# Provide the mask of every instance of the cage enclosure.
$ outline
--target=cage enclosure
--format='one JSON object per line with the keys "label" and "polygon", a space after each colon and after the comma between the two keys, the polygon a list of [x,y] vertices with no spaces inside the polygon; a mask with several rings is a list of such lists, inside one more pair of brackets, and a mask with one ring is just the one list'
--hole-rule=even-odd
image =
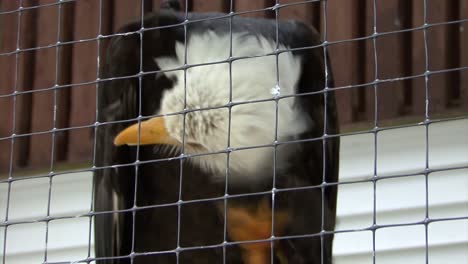
{"label": "cage enclosure", "polygon": [[154,0],[0,0],[0,219],[0,263],[327,263],[468,263],[468,61],[467,44],[468,1],[410,0],[188,0],[176,1]]}

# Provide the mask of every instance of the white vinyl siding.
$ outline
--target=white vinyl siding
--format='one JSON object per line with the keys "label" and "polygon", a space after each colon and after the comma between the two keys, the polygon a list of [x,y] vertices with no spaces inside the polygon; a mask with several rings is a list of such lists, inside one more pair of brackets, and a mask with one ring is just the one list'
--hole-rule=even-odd
{"label": "white vinyl siding", "polygon": [[[426,165],[426,147],[428,151],[428,163],[431,170],[458,168],[429,173],[427,185],[428,209],[429,218],[436,220],[428,225],[428,250],[429,264],[468,263],[468,120],[433,123],[429,127],[429,145],[426,146],[426,131],[424,126],[379,131],[377,138],[377,155],[375,165],[378,176],[394,176],[412,174],[407,177],[389,177],[376,182],[376,225],[402,225],[380,228],[375,233],[375,257],[378,264],[412,263],[426,263],[426,248],[425,225],[417,224],[426,218],[426,179],[423,173]],[[373,263],[373,233],[367,229],[373,224],[374,188],[372,181],[351,183],[371,179],[374,173],[374,134],[363,134],[341,137],[341,148],[340,181],[349,183],[340,185],[338,195],[338,217],[336,231],[343,231],[335,235],[334,250],[335,264],[360,264]],[[88,213],[91,205],[92,175],[88,172],[58,175],[53,178],[50,205],[50,217],[71,216],[77,217],[50,221],[48,229],[47,262],[72,262],[85,259],[92,247],[87,244],[92,241],[89,217],[79,217]],[[46,245],[46,224],[41,222],[8,226],[5,264],[30,264],[43,262]],[[33,220],[45,217],[47,213],[49,190],[49,178],[16,181],[12,184],[9,211],[9,221]],[[7,196],[7,183],[0,185],[0,219],[5,219]],[[0,254],[3,254],[4,228],[0,228]],[[437,221],[443,219],[451,221]]]}

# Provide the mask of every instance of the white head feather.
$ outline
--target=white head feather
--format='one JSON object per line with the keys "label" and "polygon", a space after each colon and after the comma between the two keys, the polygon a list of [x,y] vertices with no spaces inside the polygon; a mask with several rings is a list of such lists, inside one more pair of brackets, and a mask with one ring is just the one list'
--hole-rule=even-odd
{"label": "white head feather", "polygon": [[[274,55],[232,61],[232,86],[231,86],[229,62],[187,68],[185,78],[183,70],[165,72],[167,76],[176,79],[175,86],[164,93],[159,114],[166,114],[184,111],[184,98],[186,94],[186,109],[195,109],[216,107],[220,108],[190,112],[186,115],[185,126],[185,152],[190,153],[208,153],[226,150],[228,146],[229,112],[227,106],[230,96],[230,87],[232,87],[232,103],[236,103],[262,99],[273,99],[272,89],[277,88],[277,63]],[[275,101],[269,101],[236,105],[232,106],[230,136],[230,147],[249,147],[274,143],[276,111]],[[219,35],[211,31],[201,34],[194,34],[187,40],[187,65],[225,61],[229,58],[230,34]],[[266,147],[231,152],[230,163],[231,181],[253,181],[259,170],[271,168],[273,149]],[[300,112],[292,99],[281,99],[278,104],[278,141],[287,140],[306,130],[307,120]],[[275,41],[260,36],[245,34],[232,34],[232,58],[264,55],[273,52],[276,47]],[[278,60],[279,78],[279,86],[282,95],[295,93],[301,70],[300,58],[295,56],[290,52],[280,53]],[[211,172],[222,180],[226,176],[226,154],[215,154],[196,157],[193,161],[203,169]],[[176,57],[161,57],[154,59],[162,70],[174,69],[184,65],[185,57],[185,46],[181,43],[176,43]],[[164,116],[167,129],[170,135],[182,142],[182,134],[184,129],[182,115]],[[280,49],[286,48],[280,45]]]}

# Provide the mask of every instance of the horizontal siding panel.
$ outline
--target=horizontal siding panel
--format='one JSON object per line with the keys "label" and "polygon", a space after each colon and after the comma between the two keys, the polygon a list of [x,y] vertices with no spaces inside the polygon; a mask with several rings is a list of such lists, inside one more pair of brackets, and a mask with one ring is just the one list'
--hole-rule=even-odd
{"label": "horizontal siding panel", "polygon": [[[376,232],[375,242],[376,246],[376,254],[378,256],[378,262],[389,263],[383,256],[389,256],[399,252],[403,255],[407,252],[409,253],[422,252],[424,257],[425,245],[424,225],[413,225],[415,226],[394,227],[378,229]],[[458,220],[456,221],[437,222],[429,225],[428,234],[429,237],[428,244],[431,253],[435,253],[431,257],[436,255],[439,250],[443,251],[445,247],[468,247],[468,220]],[[372,231],[359,231],[355,232],[337,234],[334,242],[335,246],[334,251],[335,259],[344,261],[338,263],[371,263],[373,262],[356,262],[360,259],[372,256]],[[405,262],[397,262],[400,263],[415,263],[405,258]],[[354,262],[343,259],[350,257]],[[465,251],[464,253],[468,258],[468,252]],[[466,263],[462,262],[454,261],[453,263]],[[421,259],[425,264],[425,257]],[[434,262],[437,263],[447,263],[445,262]]]}
{"label": "horizontal siding panel", "polygon": [[[443,246],[430,247],[429,252],[429,263],[434,264],[439,264],[454,263],[461,264],[468,263],[468,255],[466,252],[468,249],[468,243],[462,244],[447,244]],[[425,247],[419,248],[401,249],[392,251],[378,252],[376,255],[376,263],[381,264],[391,264],[400,263],[404,264],[409,263],[414,264],[418,263],[425,264]],[[356,254],[337,256],[334,259],[336,264],[373,264],[372,254],[367,252],[360,254]],[[447,262],[448,259],[454,262]],[[350,242],[354,243],[356,242],[352,241]]]}
{"label": "horizontal siding panel", "polygon": [[[377,176],[387,176],[414,173],[420,172],[424,170],[426,161],[426,147],[425,142],[426,134],[424,126],[417,126],[408,128],[387,130],[379,132],[377,138]],[[440,169],[468,165],[468,137],[465,135],[468,128],[468,120],[435,123],[429,126],[429,169]],[[341,150],[340,159],[344,161],[340,168],[341,173],[340,178],[341,181],[352,181],[368,179],[373,176],[374,166],[374,134],[365,134],[342,137]],[[450,129],[446,128],[450,125]]]}
{"label": "horizontal siding panel", "polygon": [[[368,179],[372,176],[374,157],[374,138],[371,134],[342,137],[340,180],[349,184],[339,185],[338,200],[338,217],[336,229],[343,232],[335,235],[334,250],[336,264],[361,263],[373,263],[372,252],[372,231],[358,231],[371,226],[373,221],[373,182],[349,183],[349,181]],[[425,197],[426,193],[424,175],[398,178],[385,178],[376,182],[376,216],[377,224],[398,224],[419,222],[424,219],[426,211]],[[425,127],[410,127],[383,132],[378,135],[378,172],[384,175],[394,175],[423,169],[425,164]],[[468,168],[430,173],[428,177],[429,214],[432,219],[451,217],[468,217]],[[424,225],[417,225],[377,228],[375,239],[376,251],[376,263],[425,263],[425,234]],[[429,146],[430,168],[443,168],[468,165],[468,140],[463,131],[468,131],[468,121],[463,120],[437,124],[432,124],[429,129]],[[50,221],[49,228],[48,261],[77,261],[88,257],[89,217],[76,217],[74,218]],[[56,175],[53,179],[50,208],[52,216],[79,216],[90,211],[92,183],[92,172]],[[468,220],[432,222],[428,226],[429,263],[446,263],[448,258],[453,263],[468,263]],[[45,240],[45,223],[34,223],[9,226],[7,234],[7,263],[40,263],[44,260]],[[10,204],[10,220],[29,220],[42,218],[46,215],[49,178],[13,182]],[[5,212],[6,201],[0,204],[0,212]],[[0,229],[0,247],[3,243],[3,229]],[[0,186],[3,194],[8,185],[4,184]]]}
{"label": "horizontal siding panel", "polygon": [[[89,171],[88,173],[76,173],[53,176],[50,206],[50,217],[75,215],[84,214],[89,212],[91,204],[92,175]],[[49,185],[49,178],[40,178],[36,179],[20,180],[12,183],[9,212],[9,221],[25,221],[43,218],[47,216],[47,212]],[[0,186],[1,197],[5,197],[4,202],[0,206],[0,219],[4,219],[7,190],[7,183]]]}
{"label": "horizontal siding panel", "polygon": [[[32,179],[16,181],[11,184],[11,189],[9,213],[9,220],[13,221],[32,220],[45,217],[47,213],[48,196],[49,182],[49,178],[39,178],[35,179]],[[7,205],[5,204],[1,206]]]}
{"label": "horizontal siding panel", "polygon": [[[80,247],[87,247],[89,236],[89,218],[85,217],[75,218],[50,221],[48,229],[48,246],[47,244],[48,257],[54,256],[53,251],[60,251],[64,249],[72,249]],[[7,247],[8,255],[20,255],[26,253],[44,254],[45,246],[45,240],[46,236],[45,231],[46,224],[42,222],[42,223],[21,224],[12,226],[8,228]],[[86,254],[79,257],[85,258]],[[32,239],[23,239],[29,237]]]}
{"label": "horizontal siding panel", "polygon": [[[92,173],[87,172],[85,173],[77,173],[55,176],[53,180],[53,185],[51,197],[51,203],[50,212],[51,216],[78,215],[90,212],[92,201]],[[72,209],[69,205],[73,205]]]}
{"label": "horizontal siding panel", "polygon": [[468,121],[467,119],[454,122],[451,122],[450,129],[447,129],[447,123],[445,122],[431,124],[429,128],[429,168],[444,168],[456,166],[468,165],[468,138],[467,134],[468,128]]}
{"label": "horizontal siding panel", "polygon": [[[382,225],[389,224],[397,224],[412,223],[424,220],[426,209],[424,205],[422,205],[415,207],[406,207],[398,209],[398,213],[395,213],[395,210],[382,211],[378,211],[377,223]],[[441,205],[430,205],[429,209],[430,219],[438,219],[458,217],[464,217],[468,216],[468,199],[458,202],[449,203]],[[337,226],[336,230],[342,231],[360,229],[372,227],[373,215],[372,210],[366,211],[368,212],[344,215],[340,214],[337,222]]]}
{"label": "horizontal siding panel", "polygon": [[367,179],[373,175],[374,151],[374,135],[370,134],[361,134],[357,135],[341,137],[340,148],[340,170],[340,181],[344,182],[349,181],[355,181]]}
{"label": "horizontal siding panel", "polygon": [[[93,233],[89,234],[90,224],[89,217],[79,217],[81,218],[63,219],[64,220],[51,221],[49,225],[48,261],[54,262],[75,261],[85,259],[88,255],[89,236]],[[73,250],[73,259],[69,259],[71,254],[67,254],[67,250]]]}
{"label": "horizontal siding panel", "polygon": [[[22,255],[36,254],[34,252],[41,252],[42,258],[43,258],[44,254],[45,245],[46,223],[30,223],[26,224],[13,225],[7,228],[7,235],[6,256],[7,260],[6,263],[8,263],[8,259],[13,259]],[[36,259],[28,263],[39,263]],[[3,242],[3,235],[0,241]],[[43,259],[38,260],[42,262]]]}

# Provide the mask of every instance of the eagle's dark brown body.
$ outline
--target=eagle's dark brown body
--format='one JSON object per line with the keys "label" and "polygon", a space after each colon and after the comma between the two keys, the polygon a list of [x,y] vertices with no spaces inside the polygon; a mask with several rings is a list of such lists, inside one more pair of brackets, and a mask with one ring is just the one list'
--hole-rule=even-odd
{"label": "eagle's dark brown body", "polygon": [[[171,87],[174,80],[153,73],[138,75],[139,71],[150,72],[159,70],[153,58],[174,55],[175,40],[184,42],[185,35],[198,34],[210,30],[217,32],[230,32],[229,18],[205,20],[222,14],[189,14],[188,21],[201,20],[186,25],[186,32],[183,24],[185,14],[169,10],[162,11],[146,17],[143,22],[145,30],[140,41],[140,34],[136,33],[114,37],[110,45],[102,78],[116,78],[102,83],[99,88],[99,122],[107,122],[134,119],[128,122],[101,125],[98,129],[97,148],[97,166],[106,168],[95,171],[95,211],[109,213],[98,213],[95,219],[95,235],[96,257],[105,258],[98,263],[131,263],[131,257],[137,263],[176,263],[177,255],[175,249],[180,245],[179,263],[238,263],[242,263],[241,250],[237,244],[228,245],[224,253],[222,245],[224,238],[224,216],[220,211],[222,200],[209,198],[222,198],[225,194],[225,182],[214,182],[208,173],[193,165],[188,157],[182,162],[178,159],[164,160],[171,156],[161,147],[148,146],[116,148],[113,144],[114,137],[140,115],[145,116],[153,115],[159,108],[163,91]],[[323,184],[338,182],[339,139],[328,138],[323,140],[325,128],[328,135],[338,134],[338,129],[334,93],[321,91],[333,81],[330,69],[326,80],[323,49],[318,34],[302,23],[292,22],[279,22],[278,38],[279,42],[295,50],[294,55],[302,57],[302,71],[295,100],[302,110],[313,122],[307,132],[297,136],[301,140],[288,144],[296,150],[289,160],[289,170],[276,172],[275,212],[287,212],[288,220],[280,235],[289,237],[278,241],[274,248],[281,248],[281,258],[275,257],[278,262],[299,263],[331,263],[333,235],[320,235],[322,230],[330,231],[334,229],[336,209],[336,186]],[[228,185],[228,194],[233,195],[257,192],[264,193],[251,196],[235,196],[230,198],[228,203],[247,208],[257,208],[261,201],[271,201],[272,180],[268,180],[254,185]],[[276,39],[276,24],[274,20],[233,17],[232,30]],[[135,22],[121,29],[119,33],[139,31],[142,22]],[[181,204],[179,218],[179,190],[183,201],[198,201]],[[130,164],[126,166],[107,167],[118,164]],[[272,171],[258,171],[259,175],[266,172],[272,175]],[[228,232],[227,241],[233,241]],[[142,164],[134,165],[137,158]],[[115,77],[134,76],[127,78]]]}

